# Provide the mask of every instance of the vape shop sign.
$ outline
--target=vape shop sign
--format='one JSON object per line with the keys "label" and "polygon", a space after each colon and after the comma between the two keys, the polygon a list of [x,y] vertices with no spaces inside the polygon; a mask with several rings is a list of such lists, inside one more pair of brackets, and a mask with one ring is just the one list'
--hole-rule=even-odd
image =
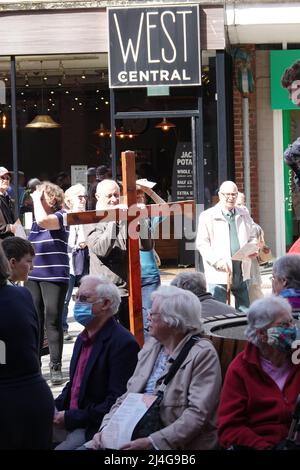
{"label": "vape shop sign", "polygon": [[144,87],[161,85],[172,86],[188,86],[201,85],[200,38],[199,9],[198,5],[170,6],[169,5],[152,7],[108,8],[109,52],[109,83],[111,88],[134,87]]}

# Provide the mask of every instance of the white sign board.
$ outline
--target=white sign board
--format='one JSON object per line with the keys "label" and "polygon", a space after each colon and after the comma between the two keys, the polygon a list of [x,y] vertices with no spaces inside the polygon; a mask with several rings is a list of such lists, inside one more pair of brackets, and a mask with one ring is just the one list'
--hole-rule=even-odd
{"label": "white sign board", "polygon": [[80,183],[84,185],[87,189],[87,169],[88,169],[87,165],[71,165],[71,184],[74,185]]}

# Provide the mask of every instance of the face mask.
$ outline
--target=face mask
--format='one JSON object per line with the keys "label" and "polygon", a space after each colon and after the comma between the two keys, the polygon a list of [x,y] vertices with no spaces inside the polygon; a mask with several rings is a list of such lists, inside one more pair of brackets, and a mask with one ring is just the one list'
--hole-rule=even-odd
{"label": "face mask", "polygon": [[89,303],[75,302],[75,303],[73,311],[74,315],[74,319],[79,323],[84,326],[86,326],[96,317],[92,312],[92,308],[93,304]]}
{"label": "face mask", "polygon": [[292,343],[296,340],[298,331],[296,326],[284,327],[279,326],[277,327],[268,328],[267,333],[268,339],[267,341],[269,345],[283,352],[289,352],[291,349]]}

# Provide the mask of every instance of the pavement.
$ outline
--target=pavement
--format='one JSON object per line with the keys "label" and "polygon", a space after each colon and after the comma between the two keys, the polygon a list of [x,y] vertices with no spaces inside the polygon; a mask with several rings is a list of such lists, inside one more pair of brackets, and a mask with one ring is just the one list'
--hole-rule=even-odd
{"label": "pavement", "polygon": [[[73,350],[74,343],[78,334],[83,330],[83,327],[75,321],[72,315],[73,307],[73,302],[71,299],[69,307],[69,314],[68,318],[69,328],[69,333],[72,337],[72,341],[64,342],[62,364],[62,370],[65,381],[62,385],[56,386],[52,386],[50,381],[49,364],[49,355],[42,356],[42,373],[50,387],[52,391],[54,398],[58,396],[69,378],[69,365]],[[173,267],[169,268],[163,268],[160,270],[161,274],[161,279],[162,285],[169,285],[171,281],[179,272],[183,271],[187,272],[194,271],[194,268],[182,268]],[[271,293],[271,281],[272,265],[270,264],[261,268],[262,286],[264,294],[267,295]]]}

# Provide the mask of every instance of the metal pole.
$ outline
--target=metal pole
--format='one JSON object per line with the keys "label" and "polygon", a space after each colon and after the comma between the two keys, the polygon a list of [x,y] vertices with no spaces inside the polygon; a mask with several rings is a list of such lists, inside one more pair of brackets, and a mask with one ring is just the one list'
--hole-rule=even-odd
{"label": "metal pole", "polygon": [[[198,118],[192,118],[192,137],[194,133],[195,145],[195,155],[193,150],[193,155],[195,159],[193,162],[195,166],[194,171],[194,197],[196,205],[195,222],[195,228],[197,232],[198,219],[201,211],[204,210],[204,190],[205,186],[204,177],[204,147],[203,124],[203,105],[202,90],[200,86],[198,89]],[[203,263],[202,258],[198,250],[195,248],[195,267],[196,271],[203,271]]]}
{"label": "metal pole", "polygon": [[251,191],[250,168],[250,153],[249,130],[249,101],[247,96],[243,96],[242,102],[243,120],[243,139],[244,161],[244,190],[246,202],[251,215]]}
{"label": "metal pole", "polygon": [[19,202],[18,179],[18,159],[17,136],[17,128],[16,105],[16,69],[15,56],[11,56],[11,105],[12,127],[12,142],[13,164],[13,174],[15,199],[14,210],[15,219],[17,219],[19,215]]}
{"label": "metal pole", "polygon": [[229,158],[228,151],[227,115],[227,103],[229,99],[227,95],[227,84],[225,62],[225,51],[217,51],[216,56],[216,80],[217,102],[217,126],[218,148],[218,181],[220,186],[222,182],[228,180],[228,162]]}
{"label": "metal pole", "polygon": [[111,136],[111,146],[112,168],[112,178],[117,181],[117,171],[116,150],[116,144],[115,123],[115,100],[114,89],[110,89],[110,114]]}

